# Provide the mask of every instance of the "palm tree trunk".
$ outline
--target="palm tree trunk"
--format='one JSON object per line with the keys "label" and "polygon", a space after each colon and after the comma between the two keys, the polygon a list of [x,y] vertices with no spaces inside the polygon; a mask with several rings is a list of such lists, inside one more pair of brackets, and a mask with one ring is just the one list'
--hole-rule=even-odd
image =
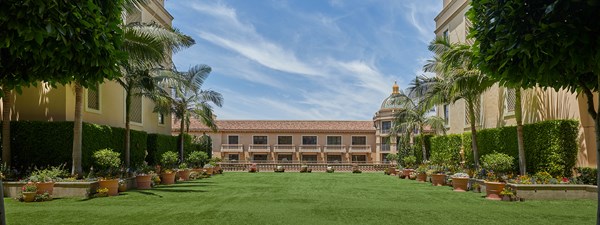
{"label": "palm tree trunk", "polygon": [[517,137],[518,145],[519,163],[519,167],[520,175],[525,175],[526,173],[526,162],[524,145],[523,132],[522,116],[521,95],[521,89],[516,87],[515,92],[515,117],[517,125]]}
{"label": "palm tree trunk", "polygon": [[185,113],[183,117],[182,115],[180,126],[179,144],[180,164],[184,159],[184,137],[185,119]]}
{"label": "palm tree trunk", "polygon": [[426,147],[424,141],[424,137],[425,137],[423,133],[423,126],[420,126],[419,128],[421,133],[420,134],[421,138],[420,139],[423,157],[423,162],[427,161],[427,156]]}
{"label": "palm tree trunk", "polygon": [[3,104],[3,112],[2,135],[2,160],[7,166],[11,166],[11,157],[10,134],[11,112],[12,105],[11,96],[11,91],[3,87],[3,96],[2,100]]}
{"label": "palm tree trunk", "polygon": [[[597,168],[600,164],[600,115],[597,114],[600,112],[600,105],[599,103],[598,105],[594,115],[596,140],[596,166]],[[597,207],[597,220],[596,225],[600,225],[600,207]],[[600,187],[600,169],[597,169],[597,186]],[[594,108],[594,101],[589,101],[588,99],[588,104],[590,111]],[[597,189],[597,202],[600,206],[600,189]],[[598,84],[600,84],[600,72],[597,77],[598,79]],[[600,104],[600,96],[599,94],[597,98],[598,99]]]}
{"label": "palm tree trunk", "polygon": [[472,149],[474,160],[474,167],[476,171],[479,169],[479,159],[476,135],[476,123],[474,106],[473,102],[466,101],[468,107],[469,113],[469,119],[471,131],[472,141]]}
{"label": "palm tree trunk", "polygon": [[131,168],[130,167],[130,117],[131,97],[131,89],[126,89],[125,110],[126,110],[125,125],[125,164],[127,169]]}
{"label": "palm tree trunk", "polygon": [[73,140],[72,161],[73,159],[72,166],[72,175],[81,176],[83,175],[82,164],[82,111],[83,105],[82,101],[83,93],[83,87],[79,83],[75,83],[75,112],[74,119]]}

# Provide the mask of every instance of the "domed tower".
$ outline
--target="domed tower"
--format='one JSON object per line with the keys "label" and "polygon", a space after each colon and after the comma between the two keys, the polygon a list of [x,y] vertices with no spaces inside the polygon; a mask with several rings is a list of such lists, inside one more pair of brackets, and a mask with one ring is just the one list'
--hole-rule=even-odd
{"label": "domed tower", "polygon": [[374,125],[376,129],[376,143],[377,145],[376,150],[375,161],[387,161],[386,156],[391,153],[397,154],[397,140],[396,136],[391,134],[393,126],[394,114],[401,110],[402,110],[399,100],[400,94],[399,87],[395,81],[392,87],[392,93],[385,99],[384,99],[378,112],[376,112],[374,118],[373,116]]}

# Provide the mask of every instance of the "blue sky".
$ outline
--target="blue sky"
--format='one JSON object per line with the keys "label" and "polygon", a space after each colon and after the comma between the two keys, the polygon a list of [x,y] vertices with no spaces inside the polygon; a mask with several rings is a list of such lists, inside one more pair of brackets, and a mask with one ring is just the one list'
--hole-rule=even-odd
{"label": "blue sky", "polygon": [[195,64],[205,64],[211,66],[213,71],[203,87],[223,93],[224,99],[223,108],[214,108],[219,119],[298,120],[370,120],[379,107],[383,99],[389,96],[394,80],[404,89],[415,76],[422,73],[421,67],[431,55],[427,49],[427,43],[434,38],[435,17],[442,9],[442,0],[297,0],[293,1],[271,0],[250,1],[246,0],[224,1],[165,1],[165,7],[175,18],[172,25],[197,40],[194,46],[176,53],[172,58],[179,71],[185,71]]}

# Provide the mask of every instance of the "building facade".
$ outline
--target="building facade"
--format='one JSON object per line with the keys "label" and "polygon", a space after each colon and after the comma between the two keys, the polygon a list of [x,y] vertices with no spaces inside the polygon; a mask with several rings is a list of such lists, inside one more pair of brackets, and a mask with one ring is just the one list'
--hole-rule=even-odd
{"label": "building facade", "polygon": [[[10,97],[12,102],[11,115],[11,121],[27,120],[42,121],[74,121],[75,95],[73,85],[61,85],[54,87],[41,82],[35,87],[27,87],[22,89],[22,94],[13,93]],[[106,80],[103,84],[98,84],[96,88],[84,90],[83,102],[84,106],[82,114],[84,122],[92,123],[117,127],[125,127],[125,90],[117,82]],[[153,112],[154,104],[151,100],[140,96],[132,96],[131,129],[142,130],[150,133],[171,134],[171,118],[167,115],[160,115]],[[164,8],[164,0],[152,0],[124,17],[125,23],[136,22],[142,22],[147,23],[154,22],[165,27],[171,27],[173,17]]]}
{"label": "building facade", "polygon": [[[189,133],[198,136],[205,134],[210,136],[213,144],[212,148],[213,156],[221,158],[226,161],[259,162],[305,162],[328,163],[368,163],[385,162],[387,154],[397,153],[396,142],[396,137],[392,132],[392,125],[394,113],[401,109],[394,100],[399,94],[399,86],[394,83],[392,94],[384,100],[379,111],[375,113],[373,120],[365,121],[312,121],[290,120],[217,120],[218,132],[213,132],[196,120],[191,121]],[[179,124],[174,124],[174,133],[178,133]]]}
{"label": "building facade", "polygon": [[[596,166],[596,155],[595,132],[592,118],[587,112],[587,103],[584,95],[578,96],[565,90],[554,91],[537,88],[522,90],[523,123],[533,123],[545,120],[558,119],[572,119],[580,121],[579,152],[577,162],[578,166]],[[477,129],[494,128],[504,126],[516,126],[515,114],[515,91],[496,84],[482,95],[476,110]],[[470,7],[470,0],[444,0],[442,10],[435,19],[436,25],[435,34],[439,37],[446,37],[450,42],[472,44],[471,40],[467,39],[470,23],[465,14]],[[465,103],[462,99],[453,104],[438,106],[437,114],[446,120],[448,133],[462,133],[470,130],[470,126],[465,109]]]}

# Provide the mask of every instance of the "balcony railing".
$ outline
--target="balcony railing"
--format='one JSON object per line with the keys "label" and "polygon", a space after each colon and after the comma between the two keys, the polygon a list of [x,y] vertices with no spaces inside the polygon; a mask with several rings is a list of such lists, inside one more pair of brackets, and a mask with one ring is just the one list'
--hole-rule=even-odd
{"label": "balcony railing", "polygon": [[354,153],[365,153],[371,152],[371,146],[369,145],[351,145],[349,149],[349,152]]}
{"label": "balcony railing", "polygon": [[243,145],[241,144],[222,144],[221,147],[221,151],[224,152],[243,152]]}
{"label": "balcony railing", "polygon": [[299,152],[320,152],[321,150],[320,146],[316,145],[300,145],[299,148]]}
{"label": "balcony railing", "polygon": [[249,145],[248,152],[263,152],[267,153],[271,151],[271,149],[269,145],[262,144],[258,145],[251,144],[253,145]]}
{"label": "balcony railing", "polygon": [[324,148],[324,152],[329,152],[342,153],[346,152],[346,147],[342,145],[326,145]]}
{"label": "balcony railing", "polygon": [[294,145],[274,145],[273,148],[274,152],[295,152],[296,148]]}

